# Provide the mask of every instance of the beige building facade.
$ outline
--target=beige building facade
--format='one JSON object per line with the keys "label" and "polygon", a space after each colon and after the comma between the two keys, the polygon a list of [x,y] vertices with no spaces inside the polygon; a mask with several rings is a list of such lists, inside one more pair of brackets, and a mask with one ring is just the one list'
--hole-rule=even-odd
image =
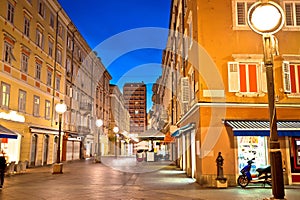
{"label": "beige building facade", "polygon": [[[125,106],[124,97],[118,86],[113,84],[110,84],[110,106],[111,112],[110,110],[109,131],[109,154],[114,155],[131,155],[133,151],[133,145],[131,142],[131,138],[129,134],[131,134],[129,130],[130,126],[130,115],[128,111]],[[113,128],[117,127],[117,133]]]}

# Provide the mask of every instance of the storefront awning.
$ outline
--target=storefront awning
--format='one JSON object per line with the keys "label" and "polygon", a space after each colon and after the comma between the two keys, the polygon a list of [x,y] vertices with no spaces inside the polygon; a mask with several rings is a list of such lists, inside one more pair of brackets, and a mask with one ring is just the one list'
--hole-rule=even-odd
{"label": "storefront awning", "polygon": [[164,142],[167,143],[174,142],[175,140],[176,139],[169,134],[171,133],[167,133],[164,138]]}
{"label": "storefront awning", "polygon": [[18,135],[14,132],[1,125],[0,126],[0,138],[4,138],[17,139]]}
{"label": "storefront awning", "polygon": [[[255,121],[249,120],[227,120],[226,119],[225,124],[231,127],[234,134],[234,136],[269,136],[270,134],[270,128],[269,121],[253,120]],[[279,136],[300,136],[300,121],[277,121],[277,131]]]}
{"label": "storefront awning", "polygon": [[180,129],[177,130],[171,134],[171,137],[178,137],[180,134]]}
{"label": "storefront awning", "polygon": [[165,134],[159,131],[152,128],[150,129],[149,129],[146,131],[142,133],[137,136],[139,138],[144,138],[142,139],[147,138],[164,138],[165,136]]}
{"label": "storefront awning", "polygon": [[181,127],[171,134],[171,137],[178,137],[183,133],[188,131],[194,128],[195,128],[195,123],[190,123],[186,125],[182,127]]}

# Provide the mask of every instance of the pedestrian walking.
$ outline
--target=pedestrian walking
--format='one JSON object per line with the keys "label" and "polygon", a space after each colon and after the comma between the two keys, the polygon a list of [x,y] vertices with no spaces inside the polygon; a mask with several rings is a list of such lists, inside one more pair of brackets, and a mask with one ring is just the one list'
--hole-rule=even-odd
{"label": "pedestrian walking", "polygon": [[6,160],[4,156],[0,156],[0,188],[2,188],[4,183],[4,179],[6,168]]}

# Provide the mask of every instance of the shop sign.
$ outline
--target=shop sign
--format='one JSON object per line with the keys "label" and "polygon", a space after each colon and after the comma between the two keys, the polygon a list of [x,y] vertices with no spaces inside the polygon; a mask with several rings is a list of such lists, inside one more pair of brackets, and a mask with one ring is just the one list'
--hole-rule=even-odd
{"label": "shop sign", "polygon": [[25,118],[24,116],[19,114],[15,111],[10,111],[9,113],[1,112],[0,113],[0,119],[10,120],[12,121],[21,122],[25,122]]}

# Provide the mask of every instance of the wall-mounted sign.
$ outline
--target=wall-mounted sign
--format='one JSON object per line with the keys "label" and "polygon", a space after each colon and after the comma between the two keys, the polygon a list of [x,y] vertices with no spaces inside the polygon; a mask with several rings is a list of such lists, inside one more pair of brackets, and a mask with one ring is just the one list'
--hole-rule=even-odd
{"label": "wall-mounted sign", "polygon": [[21,122],[25,122],[25,118],[24,116],[19,114],[15,111],[10,111],[9,113],[1,112],[0,113],[0,119],[10,120],[12,121]]}

